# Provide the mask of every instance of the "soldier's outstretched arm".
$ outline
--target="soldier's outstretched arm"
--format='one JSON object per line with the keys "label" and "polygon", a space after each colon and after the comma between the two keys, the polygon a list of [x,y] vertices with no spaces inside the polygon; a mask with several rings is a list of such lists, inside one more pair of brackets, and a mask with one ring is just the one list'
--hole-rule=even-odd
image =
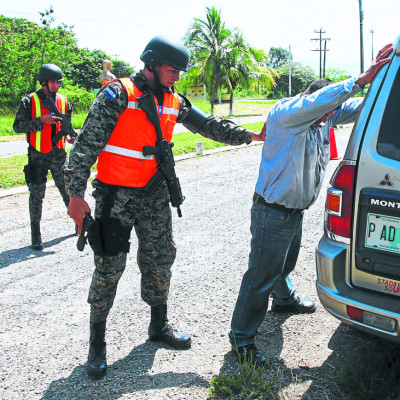
{"label": "soldier's outstretched arm", "polygon": [[240,126],[228,119],[222,119],[217,116],[208,116],[199,109],[190,103],[190,101],[180,94],[180,104],[181,108],[177,122],[182,122],[184,126],[194,133],[199,133],[203,136],[216,141],[232,145],[240,145],[244,143],[249,144],[254,140],[263,141],[265,137],[265,132],[258,133]]}

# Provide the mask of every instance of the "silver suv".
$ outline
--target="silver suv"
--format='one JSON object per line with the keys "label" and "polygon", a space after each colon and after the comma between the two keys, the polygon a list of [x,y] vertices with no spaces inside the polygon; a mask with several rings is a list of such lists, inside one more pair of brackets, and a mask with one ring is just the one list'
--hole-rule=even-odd
{"label": "silver suv", "polygon": [[400,35],[393,44],[395,51],[391,62],[380,70],[369,89],[357,121],[354,126],[343,160],[339,165],[331,179],[327,194],[324,233],[316,249],[317,281],[317,291],[321,302],[328,312],[342,321],[364,331],[400,343]]}

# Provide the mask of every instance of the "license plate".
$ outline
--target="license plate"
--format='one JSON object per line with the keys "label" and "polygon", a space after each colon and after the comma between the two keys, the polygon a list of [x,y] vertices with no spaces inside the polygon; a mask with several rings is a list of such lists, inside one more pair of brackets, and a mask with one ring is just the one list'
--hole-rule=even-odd
{"label": "license plate", "polygon": [[365,246],[369,248],[374,248],[378,250],[400,253],[400,218],[369,213],[367,220],[366,233]]}

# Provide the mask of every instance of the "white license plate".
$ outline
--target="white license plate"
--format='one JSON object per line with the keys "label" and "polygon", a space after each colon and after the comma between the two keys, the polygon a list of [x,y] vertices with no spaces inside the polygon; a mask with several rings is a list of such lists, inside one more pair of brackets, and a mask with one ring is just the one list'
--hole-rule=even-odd
{"label": "white license plate", "polygon": [[369,248],[374,248],[379,250],[392,252],[396,253],[400,253],[400,218],[369,213],[367,219],[366,233],[365,246]]}

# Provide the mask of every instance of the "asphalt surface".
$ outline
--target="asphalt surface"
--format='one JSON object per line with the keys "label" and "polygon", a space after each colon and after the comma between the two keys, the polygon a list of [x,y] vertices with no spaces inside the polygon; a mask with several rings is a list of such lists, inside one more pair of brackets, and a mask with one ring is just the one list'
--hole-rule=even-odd
{"label": "asphalt surface", "polygon": [[[73,224],[56,189],[50,187],[44,200],[42,227],[44,250],[38,253],[30,249],[28,194],[0,198],[1,237],[0,248],[0,398],[9,400],[92,399],[116,399],[154,400],[177,399],[206,400],[211,376],[229,368],[238,368],[235,359],[231,354],[227,334],[242,275],[247,268],[250,238],[250,207],[258,172],[262,144],[176,162],[176,168],[185,198],[181,207],[183,216],[179,219],[173,207],[174,239],[178,247],[169,299],[169,320],[176,328],[192,336],[193,342],[191,349],[182,352],[147,340],[147,328],[150,316],[149,307],[140,299],[140,275],[136,262],[136,238],[133,231],[127,268],[121,279],[114,305],[108,321],[107,334],[109,370],[107,376],[98,383],[88,380],[84,365],[87,357],[89,307],[86,301],[93,268],[93,253],[88,245],[83,252],[77,251]],[[279,370],[292,394],[289,398],[323,398],[314,393],[320,382],[332,375],[329,340],[340,323],[328,316],[320,305],[313,316],[268,316],[260,331],[258,346],[262,352],[278,359],[271,371]],[[305,218],[302,249],[293,279],[299,293],[316,302],[314,249],[323,231],[324,195],[329,178],[339,161],[332,161],[328,167],[321,195]],[[348,133],[337,135],[339,154],[343,154],[343,144],[349,137]],[[85,197],[93,209],[90,184]],[[299,368],[299,359],[308,366],[306,370]],[[330,384],[326,384],[324,390],[331,390]]]}

